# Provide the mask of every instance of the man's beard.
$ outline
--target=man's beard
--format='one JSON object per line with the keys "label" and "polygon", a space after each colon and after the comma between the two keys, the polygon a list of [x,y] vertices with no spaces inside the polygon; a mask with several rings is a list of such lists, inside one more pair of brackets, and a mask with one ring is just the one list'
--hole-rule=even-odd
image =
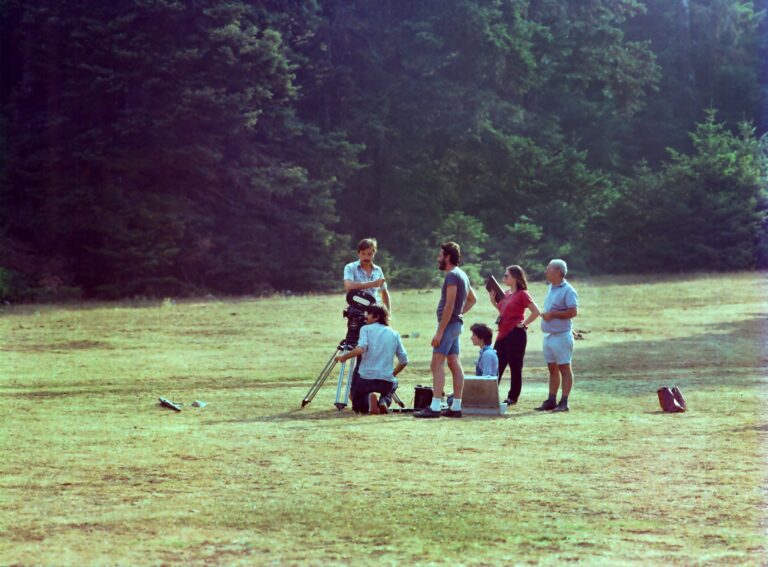
{"label": "man's beard", "polygon": [[445,260],[444,259],[438,261],[439,268],[441,271],[445,271],[447,264]]}

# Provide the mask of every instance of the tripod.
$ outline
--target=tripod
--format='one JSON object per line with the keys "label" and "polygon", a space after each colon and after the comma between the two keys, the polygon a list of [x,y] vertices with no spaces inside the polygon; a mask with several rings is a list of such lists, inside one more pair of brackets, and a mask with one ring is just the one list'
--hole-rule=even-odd
{"label": "tripod", "polygon": [[[350,343],[346,338],[340,342],[335,351],[325,365],[302,401],[301,406],[302,408],[310,403],[331,373],[337,362],[335,358],[354,349],[356,345]],[[340,411],[345,408],[348,404],[350,392],[356,361],[343,361],[341,364],[338,379],[336,392],[335,407]],[[391,394],[394,401],[402,408],[404,408],[404,404],[394,391]]]}

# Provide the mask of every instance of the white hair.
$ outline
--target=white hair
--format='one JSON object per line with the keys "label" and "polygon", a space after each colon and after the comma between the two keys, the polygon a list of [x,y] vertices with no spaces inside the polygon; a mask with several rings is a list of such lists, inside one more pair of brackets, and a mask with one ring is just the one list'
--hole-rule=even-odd
{"label": "white hair", "polygon": [[560,259],[552,259],[548,264],[557,268],[561,273],[564,278],[567,273],[568,267],[567,269],[567,264],[564,260]]}

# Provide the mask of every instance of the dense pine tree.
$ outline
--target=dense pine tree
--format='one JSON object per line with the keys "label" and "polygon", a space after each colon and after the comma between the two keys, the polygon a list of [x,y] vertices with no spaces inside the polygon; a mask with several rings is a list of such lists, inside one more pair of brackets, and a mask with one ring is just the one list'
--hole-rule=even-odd
{"label": "dense pine tree", "polygon": [[0,297],[13,298],[149,295],[200,293],[251,293],[274,289],[315,290],[338,286],[340,265],[354,254],[352,244],[360,236],[378,235],[388,273],[404,286],[430,282],[435,243],[451,236],[465,240],[472,273],[479,275],[513,261],[535,267],[553,255],[564,256],[582,271],[691,270],[679,258],[694,255],[706,260],[708,270],[762,266],[768,259],[766,203],[765,81],[766,19],[762,4],[747,0],[308,0],[132,0],[120,3],[0,0]]}

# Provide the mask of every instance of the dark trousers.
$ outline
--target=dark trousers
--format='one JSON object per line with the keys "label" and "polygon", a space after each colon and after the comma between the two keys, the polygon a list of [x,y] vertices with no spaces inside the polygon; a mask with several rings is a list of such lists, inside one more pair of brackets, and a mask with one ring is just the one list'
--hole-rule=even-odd
{"label": "dark trousers", "polygon": [[516,327],[501,340],[497,340],[494,346],[498,356],[499,362],[499,370],[498,381],[500,383],[507,366],[509,366],[511,375],[510,387],[507,398],[516,402],[519,398],[522,386],[522,374],[525,352],[527,344],[527,334],[525,329]]}
{"label": "dark trousers", "polygon": [[[352,375],[352,382],[350,386],[350,399],[354,400],[356,389],[361,379],[359,373],[359,368],[361,360],[361,357],[357,357],[355,368]],[[387,393],[382,395],[380,398],[388,407],[391,406],[393,399],[393,395],[397,388],[397,383],[394,384],[393,388]]]}
{"label": "dark trousers", "polygon": [[394,383],[385,380],[375,379],[367,379],[360,377],[357,382],[354,395],[352,397],[352,408],[355,412],[364,413],[369,413],[368,400],[369,393],[379,393],[381,396],[381,400],[386,402],[387,397],[391,397],[393,391]]}

